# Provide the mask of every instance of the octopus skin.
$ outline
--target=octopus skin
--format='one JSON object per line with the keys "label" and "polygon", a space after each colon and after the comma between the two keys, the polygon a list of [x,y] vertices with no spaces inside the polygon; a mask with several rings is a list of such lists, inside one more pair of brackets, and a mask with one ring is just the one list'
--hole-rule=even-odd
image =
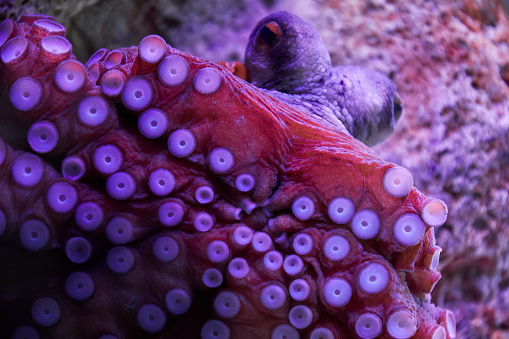
{"label": "octopus skin", "polygon": [[[239,78],[224,67],[174,49],[157,35],[146,36],[138,46],[113,50],[99,49],[84,66],[74,58],[64,27],[45,15],[22,15],[18,21],[5,20],[0,26],[1,119],[0,164],[0,330],[5,338],[395,338],[455,338],[455,315],[430,303],[430,292],[441,276],[437,269],[441,248],[435,244],[434,228],[444,224],[448,209],[442,201],[427,198],[415,188],[409,170],[384,161],[352,135],[354,125],[326,115],[338,108],[346,108],[353,118],[355,105],[327,102],[322,93],[308,95],[292,89],[277,90],[266,84],[257,84],[249,61],[257,60],[257,55],[246,59],[248,78],[261,89]],[[389,104],[381,110],[367,110],[374,121],[389,108],[393,123],[400,108],[393,85],[385,78],[383,96]],[[282,26],[291,14],[280,13],[269,20]],[[327,77],[332,83],[346,74]],[[385,135],[372,129],[367,135]]]}

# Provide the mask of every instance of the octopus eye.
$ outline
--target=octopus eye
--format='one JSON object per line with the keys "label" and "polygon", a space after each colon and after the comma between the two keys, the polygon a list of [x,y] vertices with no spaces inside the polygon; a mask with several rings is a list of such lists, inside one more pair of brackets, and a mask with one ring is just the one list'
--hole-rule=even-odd
{"label": "octopus eye", "polygon": [[398,93],[396,92],[394,96],[394,116],[396,120],[397,121],[398,121],[402,114],[403,110],[402,101]]}
{"label": "octopus eye", "polygon": [[282,33],[280,26],[276,22],[272,21],[260,28],[257,34],[255,44],[256,47],[262,50],[267,50],[277,45],[280,40]]}

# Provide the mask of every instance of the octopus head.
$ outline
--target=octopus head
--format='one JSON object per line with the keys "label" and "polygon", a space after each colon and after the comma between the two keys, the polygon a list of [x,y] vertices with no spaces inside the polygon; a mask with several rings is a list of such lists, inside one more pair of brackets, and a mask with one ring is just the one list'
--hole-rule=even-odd
{"label": "octopus head", "polygon": [[245,63],[248,80],[258,87],[279,92],[272,92],[276,96],[295,105],[317,117],[330,127],[349,134],[370,146],[383,141],[394,131],[396,124],[402,114],[402,101],[393,82],[386,76],[378,72],[357,66],[331,66],[331,59],[328,51],[317,30],[309,23],[297,16],[287,12],[276,12],[262,19],[251,33],[245,55]]}
{"label": "octopus head", "polygon": [[297,16],[287,12],[281,11],[267,16],[259,22],[252,32],[246,49],[245,62],[249,81],[258,87],[277,90],[281,92],[290,93],[299,92],[299,87],[304,86],[301,91],[305,93],[312,82],[318,86],[330,76],[331,66],[331,61],[329,53],[322,39],[316,29],[309,23]]}

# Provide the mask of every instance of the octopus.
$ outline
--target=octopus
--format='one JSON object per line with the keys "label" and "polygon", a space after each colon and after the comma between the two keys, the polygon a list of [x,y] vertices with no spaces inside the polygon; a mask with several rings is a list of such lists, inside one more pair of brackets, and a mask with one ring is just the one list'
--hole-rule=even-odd
{"label": "octopus", "polygon": [[[1,104],[0,175],[0,330],[5,338],[212,338],[332,339],[347,338],[456,338],[454,313],[433,305],[430,294],[441,275],[437,270],[441,248],[435,244],[434,228],[446,222],[447,206],[440,200],[428,198],[413,186],[412,175],[407,169],[379,158],[369,147],[390,135],[402,113],[402,101],[390,79],[379,73],[355,66],[332,66],[328,51],[314,26],[292,14],[279,11],[261,20],[251,33],[244,64],[219,65],[174,49],[158,35],[148,35],[136,46],[111,50],[101,48],[84,64],[76,60],[62,25],[46,15],[22,15],[17,21],[7,20],[0,25],[0,100]],[[243,73],[249,82],[236,76]]]}

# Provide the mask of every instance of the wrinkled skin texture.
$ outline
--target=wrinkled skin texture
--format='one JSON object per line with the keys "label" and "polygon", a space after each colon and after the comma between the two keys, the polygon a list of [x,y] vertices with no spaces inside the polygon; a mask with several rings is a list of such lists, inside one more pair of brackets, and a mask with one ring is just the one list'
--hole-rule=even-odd
{"label": "wrinkled skin texture", "polygon": [[[435,243],[433,226],[441,224],[429,215],[446,215],[445,205],[431,201],[410,184],[402,192],[389,186],[408,179],[409,173],[378,158],[374,152],[329,121],[316,115],[321,106],[310,106],[289,91],[282,93],[258,88],[238,78],[225,68],[163,45],[159,59],[149,59],[158,48],[156,37],[154,45],[99,51],[86,63],[87,74],[66,49],[65,39],[51,48],[41,40],[50,35],[65,35],[64,29],[44,16],[23,16],[19,22],[2,23],[1,106],[1,118],[9,127],[0,146],[0,242],[0,271],[8,272],[0,282],[0,326],[7,336],[38,332],[41,337],[97,338],[107,333],[120,338],[154,337],[194,338],[211,336],[268,338],[286,330],[307,338],[323,330],[337,338],[358,337],[362,331],[359,319],[368,315],[380,320],[380,338],[392,338],[402,331],[410,338],[451,338],[455,335],[453,314],[431,304],[429,294],[441,275],[436,270],[440,249]],[[173,142],[172,133],[183,128],[194,137],[195,147],[185,154],[179,153],[184,138]],[[354,207],[348,220],[333,222],[348,207],[331,209],[333,200],[347,197]],[[151,179],[152,174],[161,169],[170,171],[175,185],[163,195],[156,187],[172,180]],[[180,59],[169,74],[186,75],[176,84],[161,71],[167,58]],[[349,293],[326,287],[339,280],[352,291],[343,305],[334,304],[335,296]],[[146,125],[141,117],[151,108],[158,108],[165,119]],[[290,285],[297,279],[303,279],[310,293],[301,299]],[[37,126],[53,126],[57,132],[56,144],[44,150],[55,137],[47,130],[33,136]],[[374,221],[360,216],[364,209],[380,223],[374,235],[364,236]],[[121,156],[96,157],[110,144],[120,149]],[[409,243],[402,239],[402,230],[419,234]],[[415,224],[400,225],[400,218],[405,215],[417,220]],[[204,186],[212,189],[212,196],[200,196],[197,192]],[[342,246],[329,246],[327,240],[343,237]],[[162,132],[152,136],[149,126],[164,125]],[[340,260],[329,253],[349,247]],[[90,97],[103,104],[84,109]],[[389,183],[387,177],[391,169],[401,174]],[[375,265],[379,271],[365,275],[367,265]],[[132,179],[114,182],[118,172]],[[370,291],[370,282],[380,282],[378,291]],[[27,164],[27,152],[40,154]],[[98,209],[80,212],[93,202]],[[105,80],[112,74],[118,75],[113,84]],[[120,159],[113,172],[106,167]],[[227,305],[241,305],[233,314]],[[121,93],[111,94],[122,82]],[[170,296],[180,292],[179,303]],[[232,299],[225,303],[223,291]],[[131,185],[132,192],[122,195]],[[181,220],[172,219],[181,212]],[[238,182],[241,175],[248,180]]]}

